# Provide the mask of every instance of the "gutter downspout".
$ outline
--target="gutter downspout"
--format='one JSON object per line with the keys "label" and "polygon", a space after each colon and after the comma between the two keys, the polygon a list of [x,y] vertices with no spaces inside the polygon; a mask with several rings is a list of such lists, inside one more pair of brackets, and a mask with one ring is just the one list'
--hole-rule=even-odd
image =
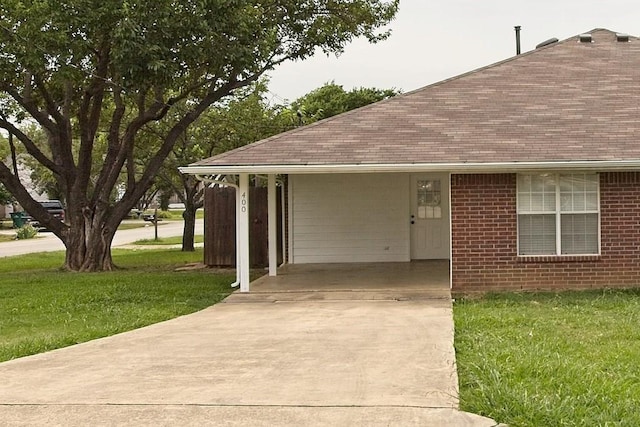
{"label": "gutter downspout", "polygon": [[239,224],[240,204],[240,190],[238,185],[230,182],[220,180],[221,175],[217,175],[216,179],[212,179],[206,176],[200,175],[196,175],[196,178],[202,182],[208,183],[212,186],[216,185],[221,186],[227,186],[235,188],[236,194],[236,264],[236,281],[231,284],[230,287],[239,287],[241,278],[240,265],[240,251],[239,232],[238,228]]}

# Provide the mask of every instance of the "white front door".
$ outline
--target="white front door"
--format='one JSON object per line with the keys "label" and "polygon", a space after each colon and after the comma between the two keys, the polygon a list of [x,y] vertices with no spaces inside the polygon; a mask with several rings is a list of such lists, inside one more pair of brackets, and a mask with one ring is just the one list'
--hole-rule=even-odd
{"label": "white front door", "polygon": [[449,221],[449,174],[413,174],[411,180],[411,210],[410,214],[411,226],[411,259],[449,259],[450,232]]}

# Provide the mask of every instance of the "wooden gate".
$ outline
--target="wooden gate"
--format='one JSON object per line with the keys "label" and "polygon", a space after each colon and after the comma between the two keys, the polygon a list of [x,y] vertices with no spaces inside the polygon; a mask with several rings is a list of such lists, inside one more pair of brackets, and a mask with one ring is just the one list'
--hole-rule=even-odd
{"label": "wooden gate", "polygon": [[[207,266],[236,266],[235,229],[236,216],[235,189],[230,187],[205,189],[205,240],[204,261]],[[250,224],[249,235],[250,255],[251,267],[255,268],[268,266],[268,211],[267,188],[261,187],[249,187],[249,220]],[[281,188],[277,187],[277,243],[278,265],[282,264],[282,221]]]}

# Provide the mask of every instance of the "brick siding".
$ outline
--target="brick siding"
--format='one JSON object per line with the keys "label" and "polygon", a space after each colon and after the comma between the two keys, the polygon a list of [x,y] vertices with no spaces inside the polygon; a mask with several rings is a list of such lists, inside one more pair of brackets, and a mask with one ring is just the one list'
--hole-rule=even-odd
{"label": "brick siding", "polygon": [[571,289],[637,286],[640,282],[640,172],[600,172],[601,228],[601,256],[568,256],[518,257],[517,250],[516,174],[489,174],[453,175],[451,183],[452,241],[452,262],[453,290],[464,292],[500,290]]}

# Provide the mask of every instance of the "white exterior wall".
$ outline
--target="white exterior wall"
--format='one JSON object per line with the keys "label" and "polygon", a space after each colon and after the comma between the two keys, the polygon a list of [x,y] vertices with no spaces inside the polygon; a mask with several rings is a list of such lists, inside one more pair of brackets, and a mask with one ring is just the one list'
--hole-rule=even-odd
{"label": "white exterior wall", "polygon": [[319,175],[290,175],[290,219],[293,263],[388,262],[410,262],[409,174],[324,174]]}

